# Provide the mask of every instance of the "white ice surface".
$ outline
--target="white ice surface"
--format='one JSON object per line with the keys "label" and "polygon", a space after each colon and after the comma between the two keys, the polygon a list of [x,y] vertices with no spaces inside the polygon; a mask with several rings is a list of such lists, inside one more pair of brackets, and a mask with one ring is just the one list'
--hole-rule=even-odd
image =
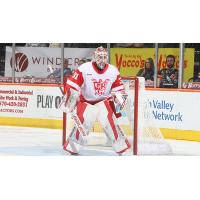
{"label": "white ice surface", "polygon": [[[13,156],[13,155],[28,156],[65,156],[69,154],[62,150],[62,130],[51,129],[35,128],[20,127],[4,126],[0,126],[0,155]],[[200,142],[196,142],[179,140],[168,140],[171,146],[173,151],[173,155],[200,155]],[[111,147],[101,146],[103,145],[95,146],[90,145],[86,146],[81,150],[80,155],[87,156],[116,156],[117,154],[113,151]],[[98,140],[98,136],[94,136],[94,140]]]}

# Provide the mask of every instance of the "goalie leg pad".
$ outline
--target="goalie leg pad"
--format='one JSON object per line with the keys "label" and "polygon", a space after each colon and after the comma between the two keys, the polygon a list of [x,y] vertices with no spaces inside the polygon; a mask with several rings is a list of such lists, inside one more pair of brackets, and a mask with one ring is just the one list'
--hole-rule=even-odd
{"label": "goalie leg pad", "polygon": [[69,137],[63,147],[63,149],[73,155],[79,154],[77,153],[80,151],[81,145],[75,142],[70,138]]}
{"label": "goalie leg pad", "polygon": [[[98,113],[98,108],[96,106],[89,104],[85,102],[79,102],[77,106],[77,114],[87,133],[88,136],[89,134],[89,133],[97,117]],[[77,130],[76,134],[76,138],[78,139],[80,134],[78,130]]]}
{"label": "goalie leg pad", "polygon": [[108,100],[106,100],[98,103],[97,105],[100,111],[98,117],[98,119],[102,126],[107,137],[111,140],[112,146],[115,152],[120,153],[122,153],[131,147],[131,146],[128,141],[119,125],[117,124],[117,120],[112,109]]}
{"label": "goalie leg pad", "polygon": [[[89,135],[89,132],[93,124],[96,119],[98,112],[98,108],[85,102],[79,102],[77,106],[77,115],[79,118],[88,135]],[[65,150],[71,153],[72,154],[76,154],[80,151],[81,147],[81,146],[85,145],[87,141],[87,137],[84,136],[80,133],[79,132],[76,126],[74,126],[68,138],[68,141],[65,146]]]}
{"label": "goalie leg pad", "polygon": [[[77,115],[80,120],[80,121],[83,125],[83,126],[85,129],[87,133],[85,122],[86,123],[84,119],[84,113],[86,109],[87,105],[87,103],[85,103],[79,102],[76,109],[77,109]],[[83,140],[82,136],[78,130],[76,126],[74,127],[75,131],[70,134],[72,138],[73,136],[74,138],[74,140],[79,143],[82,144],[84,144],[84,141],[81,140],[81,137]]]}

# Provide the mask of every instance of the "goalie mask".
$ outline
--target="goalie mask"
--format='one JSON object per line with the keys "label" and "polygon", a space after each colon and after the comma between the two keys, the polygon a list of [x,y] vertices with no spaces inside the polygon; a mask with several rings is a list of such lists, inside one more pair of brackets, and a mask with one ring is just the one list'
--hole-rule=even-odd
{"label": "goalie mask", "polygon": [[108,54],[106,50],[101,46],[102,47],[98,47],[94,52],[94,60],[96,63],[98,68],[102,70],[103,68],[104,70],[106,63],[107,65],[108,59]]}

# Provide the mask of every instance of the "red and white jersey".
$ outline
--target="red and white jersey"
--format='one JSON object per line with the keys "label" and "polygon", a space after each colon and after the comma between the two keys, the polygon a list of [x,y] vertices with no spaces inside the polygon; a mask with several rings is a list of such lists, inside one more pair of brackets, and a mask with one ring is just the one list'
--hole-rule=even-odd
{"label": "red and white jersey", "polygon": [[116,91],[123,90],[124,88],[118,69],[114,66],[109,64],[106,64],[105,68],[101,71],[96,67],[96,63],[94,62],[89,62],[82,64],[73,74],[67,81],[67,86],[81,92],[80,93],[81,101],[94,102],[98,102],[107,98],[111,97],[111,91],[115,92]]}

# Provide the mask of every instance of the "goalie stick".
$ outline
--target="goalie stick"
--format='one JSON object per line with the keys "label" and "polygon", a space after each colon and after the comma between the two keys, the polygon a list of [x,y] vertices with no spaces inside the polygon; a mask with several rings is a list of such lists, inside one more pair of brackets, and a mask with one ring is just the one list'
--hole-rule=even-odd
{"label": "goalie stick", "polygon": [[[87,134],[84,127],[83,126],[83,125],[75,111],[75,109],[71,110],[73,111],[70,111],[71,118],[72,118],[79,132],[80,133],[84,136],[87,136]],[[57,84],[58,84],[57,80],[54,74],[53,73],[54,71],[51,65],[48,65],[48,67],[50,71],[55,79]],[[64,91],[60,85],[59,84],[59,88],[62,94],[65,95]]]}

